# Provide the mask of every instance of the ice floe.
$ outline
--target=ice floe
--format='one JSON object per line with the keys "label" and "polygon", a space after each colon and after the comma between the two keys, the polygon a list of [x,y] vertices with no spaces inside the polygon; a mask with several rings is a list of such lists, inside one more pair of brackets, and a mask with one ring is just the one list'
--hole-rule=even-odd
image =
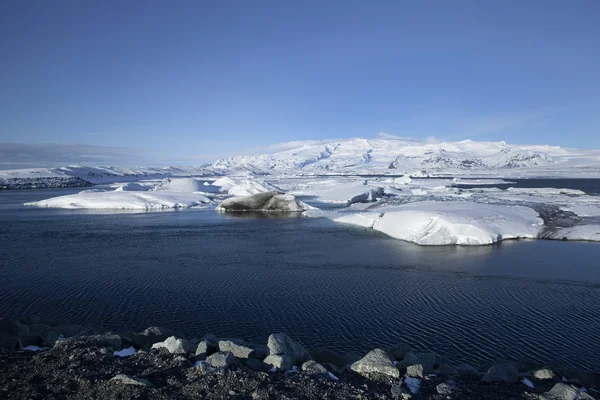
{"label": "ice floe", "polygon": [[[462,201],[447,202],[419,202],[400,205],[374,219],[372,227],[394,238],[423,245],[482,245],[491,244],[501,240],[523,238],[536,238],[544,222],[535,210],[526,207],[484,204]],[[350,216],[335,219],[335,221],[355,224],[361,226],[368,226],[374,216],[372,212],[364,217]]]}
{"label": "ice floe", "polygon": [[600,225],[579,225],[577,226],[560,228],[548,231],[543,236],[543,238],[548,239],[561,240],[584,241],[600,241]]}
{"label": "ice floe", "polygon": [[25,203],[26,206],[30,206],[71,209],[103,209],[142,210],[176,208],[181,208],[198,206],[211,202],[206,196],[196,193],[174,192],[139,192],[117,191],[110,191],[108,192],[85,192],[76,194],[60,196],[38,201]]}

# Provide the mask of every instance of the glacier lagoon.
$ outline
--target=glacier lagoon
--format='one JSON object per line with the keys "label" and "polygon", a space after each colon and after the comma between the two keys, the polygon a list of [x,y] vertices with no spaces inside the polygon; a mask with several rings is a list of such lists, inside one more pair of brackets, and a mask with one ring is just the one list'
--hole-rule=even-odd
{"label": "glacier lagoon", "polygon": [[[1,192],[0,313],[8,317],[35,314],[82,324],[99,324],[109,329],[143,329],[151,325],[165,325],[190,337],[206,333],[262,340],[271,332],[284,330],[308,345],[357,352],[405,340],[418,349],[435,351],[456,360],[477,363],[500,357],[565,364],[588,369],[600,369],[599,349],[591,344],[600,342],[600,243],[529,240],[507,241],[486,247],[423,247],[391,238],[377,231],[335,223],[325,218],[282,218],[274,214],[219,214],[210,209],[190,209],[155,212],[107,212],[87,210],[42,209],[22,206],[26,202],[80,192],[81,188],[48,190]],[[578,184],[593,185],[593,181],[560,181],[560,187],[578,189]],[[537,187],[553,187],[552,183],[543,180]]]}

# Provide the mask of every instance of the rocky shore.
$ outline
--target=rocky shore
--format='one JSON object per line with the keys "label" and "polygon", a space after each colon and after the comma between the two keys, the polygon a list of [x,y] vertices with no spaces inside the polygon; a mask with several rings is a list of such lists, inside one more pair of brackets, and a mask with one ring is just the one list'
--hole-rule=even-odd
{"label": "rocky shore", "polygon": [[503,359],[480,367],[456,363],[438,354],[416,351],[402,341],[390,348],[375,349],[364,355],[341,354],[322,348],[307,349],[285,333],[276,333],[269,336],[267,343],[255,343],[233,338],[219,338],[211,334],[204,334],[195,339],[181,338],[166,328],[152,327],[140,332],[105,333],[97,328],[86,328],[72,324],[62,324],[33,317],[16,320],[0,319],[0,399],[192,399],[498,399],[582,400],[600,399],[600,373],[551,366],[536,366]]}
{"label": "rocky shore", "polygon": [[0,190],[23,190],[36,189],[59,188],[88,187],[93,186],[93,184],[87,181],[77,177],[37,177],[35,178],[0,178]]}

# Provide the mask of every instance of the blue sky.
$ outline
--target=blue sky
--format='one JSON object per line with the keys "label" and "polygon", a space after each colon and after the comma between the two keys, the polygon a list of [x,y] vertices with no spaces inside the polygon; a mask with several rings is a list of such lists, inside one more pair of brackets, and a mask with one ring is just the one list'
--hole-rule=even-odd
{"label": "blue sky", "polygon": [[293,140],[375,136],[380,132],[418,138],[435,137],[447,140],[505,140],[510,143],[543,143],[575,147],[600,147],[600,1],[585,1],[331,1],[91,1],[6,1],[0,3],[0,142],[30,144],[50,143],[132,147],[158,159],[194,163],[255,147]]}

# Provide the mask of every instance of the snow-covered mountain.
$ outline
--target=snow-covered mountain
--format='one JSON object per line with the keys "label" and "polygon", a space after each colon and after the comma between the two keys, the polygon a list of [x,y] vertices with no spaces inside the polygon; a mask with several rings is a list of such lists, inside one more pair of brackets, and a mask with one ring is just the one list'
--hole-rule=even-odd
{"label": "snow-covered mountain", "polygon": [[439,175],[492,175],[509,177],[526,176],[555,177],[598,177],[600,173],[600,150],[567,149],[556,146],[534,145],[511,145],[504,142],[480,142],[469,140],[454,142],[427,143],[385,135],[372,139],[360,138],[318,141],[291,142],[275,146],[284,150],[263,154],[223,158],[212,163],[196,167],[167,167],[163,168],[104,166],[99,167],[73,166],[54,168],[42,168],[0,171],[0,186],[28,185],[32,187],[42,187],[41,178],[51,178],[60,179],[79,178],[92,183],[104,183],[180,177],[257,175],[342,174]]}
{"label": "snow-covered mountain", "polygon": [[7,170],[0,171],[0,180],[21,179],[58,178],[79,178],[94,184],[103,183],[122,182],[153,179],[162,179],[166,177],[181,177],[204,176],[211,173],[202,167],[174,167],[172,166],[163,168],[141,167],[103,166],[94,167],[75,165],[52,168],[38,168]]}
{"label": "snow-covered mountain", "polygon": [[425,170],[433,173],[448,172],[478,172],[535,168],[574,167],[580,168],[600,166],[600,152],[565,149],[557,146],[538,146],[510,145],[504,142],[477,142],[470,140],[455,142],[425,143],[387,136],[374,139],[346,139],[324,142],[298,142],[296,147],[275,153],[224,158],[209,165],[212,171],[246,170],[256,173],[291,173],[295,172],[316,173],[409,173],[416,170]]}

